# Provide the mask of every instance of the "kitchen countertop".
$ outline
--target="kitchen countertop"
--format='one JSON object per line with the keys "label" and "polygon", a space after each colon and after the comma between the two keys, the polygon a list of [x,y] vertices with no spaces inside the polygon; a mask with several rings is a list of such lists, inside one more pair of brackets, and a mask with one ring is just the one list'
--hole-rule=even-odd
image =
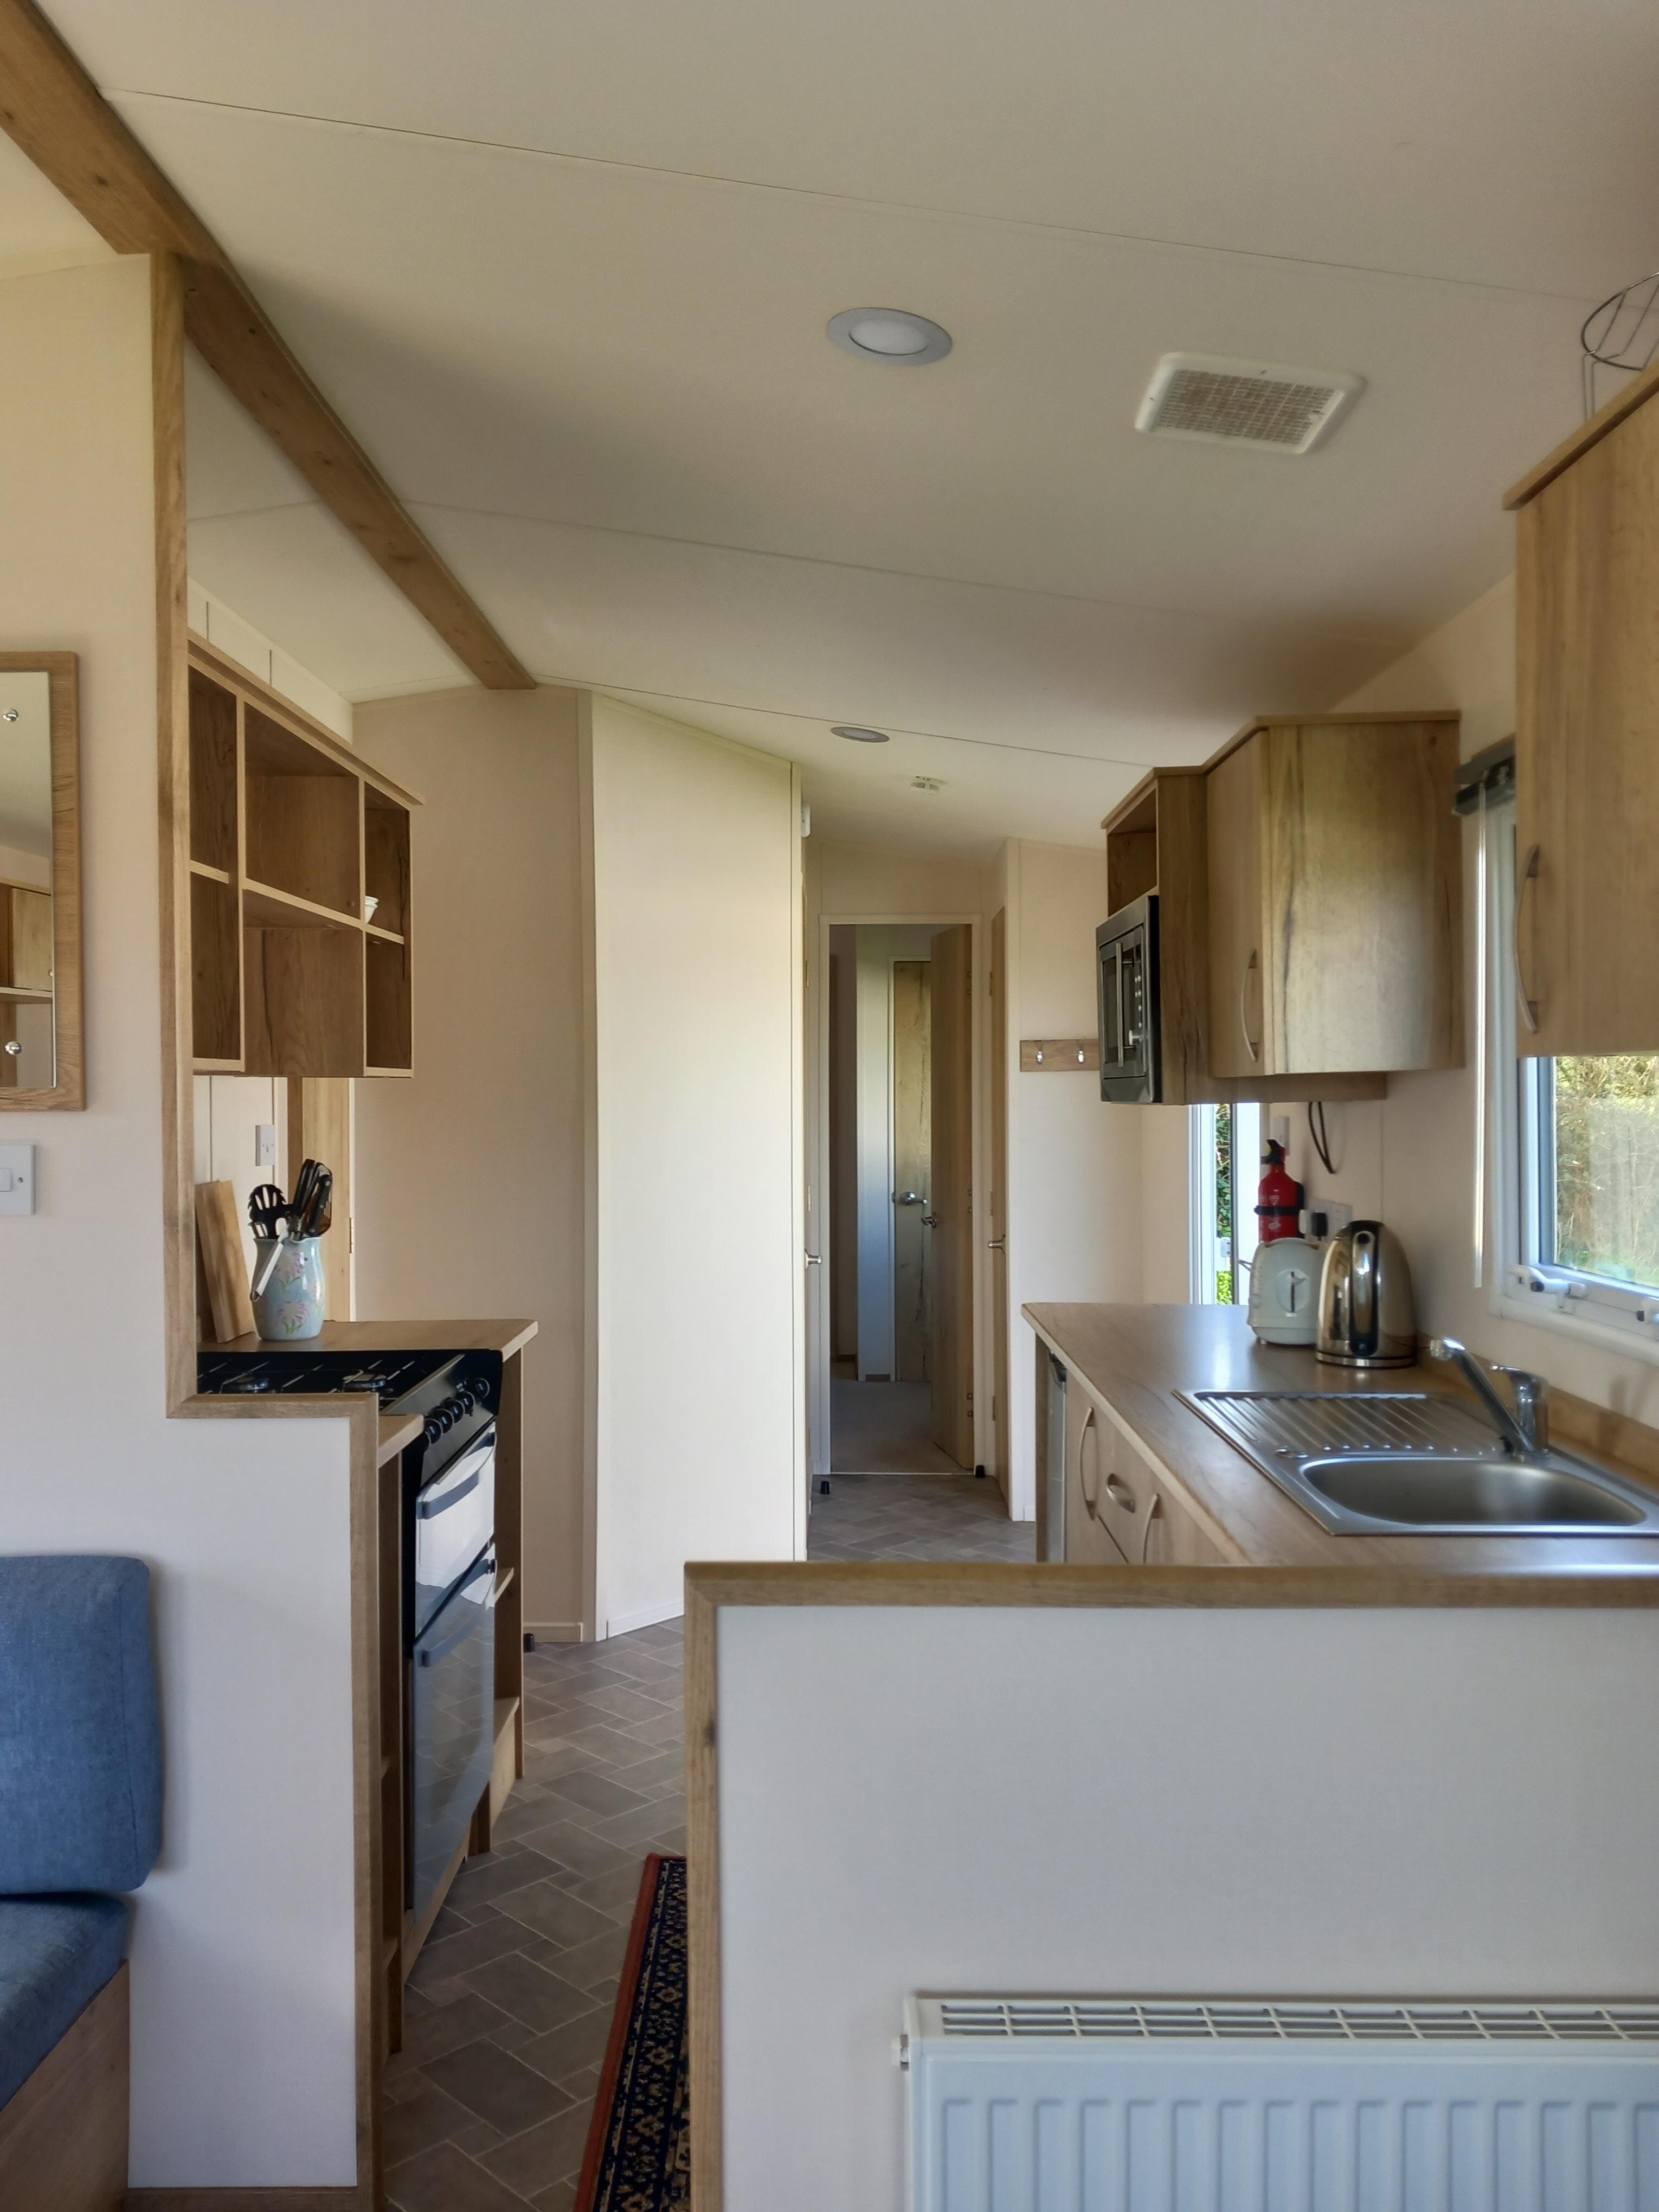
{"label": "kitchen countertop", "polygon": [[[1024,1316],[1078,1382],[1112,1410],[1220,1550],[1236,1564],[1272,1568],[1337,1566],[1469,1573],[1610,1571],[1659,1575],[1659,1537],[1340,1536],[1328,1533],[1174,1395],[1178,1389],[1425,1390],[1466,1396],[1455,1372],[1439,1362],[1365,1374],[1319,1364],[1311,1349],[1261,1346],[1238,1308],[1160,1305],[1030,1304]],[[1553,1403],[1556,1438],[1567,1449],[1580,1449],[1644,1486],[1659,1492],[1659,1437],[1558,1393]]]}
{"label": "kitchen countertop", "polygon": [[[290,1344],[268,1343],[253,1334],[244,1334],[222,1344],[202,1344],[201,1352],[361,1352],[492,1351],[508,1358],[520,1352],[538,1333],[538,1324],[532,1320],[509,1320],[362,1321],[326,1322],[317,1337]],[[422,1423],[412,1417],[380,1415],[376,1458],[382,1463],[421,1433]],[[273,1401],[268,1397],[235,1401],[238,1408],[268,1407]],[[225,1401],[216,1397],[210,1402],[216,1410],[226,1410]]]}

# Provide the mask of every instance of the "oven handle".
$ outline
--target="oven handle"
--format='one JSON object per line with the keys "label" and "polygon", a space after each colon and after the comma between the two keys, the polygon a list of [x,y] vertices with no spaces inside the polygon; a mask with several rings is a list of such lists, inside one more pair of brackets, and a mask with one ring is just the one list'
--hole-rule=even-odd
{"label": "oven handle", "polygon": [[[422,1667],[429,1667],[447,1656],[475,1632],[479,1624],[477,1619],[469,1620],[441,1644],[421,1649],[416,1655],[416,1663]],[[480,1560],[452,1593],[446,1607],[485,1574],[495,1575],[496,1561],[492,1554]]]}
{"label": "oven handle", "polygon": [[478,1486],[485,1457],[495,1449],[495,1433],[494,1426],[475,1443],[450,1471],[451,1474],[471,1461],[475,1462],[467,1479],[445,1490],[442,1486],[450,1477],[442,1477],[429,1488],[442,1494],[434,1497],[423,1492],[416,1499],[416,1517],[427,1521],[446,1511]]}

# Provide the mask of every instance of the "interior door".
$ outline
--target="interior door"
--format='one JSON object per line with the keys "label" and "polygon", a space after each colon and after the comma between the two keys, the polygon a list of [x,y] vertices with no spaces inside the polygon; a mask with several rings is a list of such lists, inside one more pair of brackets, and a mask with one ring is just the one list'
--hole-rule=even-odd
{"label": "interior door", "polygon": [[992,920],[990,940],[991,1076],[991,1186],[988,1208],[994,1351],[993,1472],[1006,1500],[1010,1491],[1010,1288],[1006,1244],[1008,1223],[1007,1189],[1008,1024],[1006,980],[1006,914],[1003,908]]}
{"label": "interior door", "polygon": [[895,961],[892,967],[893,1230],[895,1322],[895,1380],[926,1383],[932,1376],[928,1231],[924,1226],[931,1182],[931,964],[926,961]]}
{"label": "interior door", "polygon": [[933,940],[931,1032],[932,1224],[933,1369],[932,1433],[937,1445],[964,1468],[974,1466],[971,1002],[971,930],[966,924],[938,932]]}

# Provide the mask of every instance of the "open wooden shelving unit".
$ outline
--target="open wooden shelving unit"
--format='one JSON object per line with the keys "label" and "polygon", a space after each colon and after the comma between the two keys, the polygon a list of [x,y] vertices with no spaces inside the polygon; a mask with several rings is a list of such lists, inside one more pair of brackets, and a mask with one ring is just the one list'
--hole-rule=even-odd
{"label": "open wooden shelving unit", "polygon": [[331,732],[192,635],[189,672],[192,1065],[197,1073],[312,1078],[407,1077],[412,1073],[410,812],[419,798],[373,768]]}

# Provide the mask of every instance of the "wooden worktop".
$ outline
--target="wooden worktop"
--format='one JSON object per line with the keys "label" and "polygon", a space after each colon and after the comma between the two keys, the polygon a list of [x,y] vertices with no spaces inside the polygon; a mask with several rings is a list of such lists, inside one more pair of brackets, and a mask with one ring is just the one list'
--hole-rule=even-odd
{"label": "wooden worktop", "polygon": [[[1078,1383],[1115,1414],[1229,1560],[1252,1566],[1413,1570],[1454,1573],[1623,1572],[1659,1576],[1659,1538],[1339,1536],[1327,1531],[1174,1394],[1179,1389],[1418,1390],[1463,1395],[1455,1373],[1441,1363],[1367,1373],[1321,1365],[1310,1349],[1261,1346],[1238,1308],[1164,1305],[1035,1304],[1024,1307],[1024,1316]],[[1633,1480],[1659,1492],[1659,1437],[1583,1402],[1557,1393],[1552,1408],[1555,1439],[1567,1449],[1581,1448]]]}

